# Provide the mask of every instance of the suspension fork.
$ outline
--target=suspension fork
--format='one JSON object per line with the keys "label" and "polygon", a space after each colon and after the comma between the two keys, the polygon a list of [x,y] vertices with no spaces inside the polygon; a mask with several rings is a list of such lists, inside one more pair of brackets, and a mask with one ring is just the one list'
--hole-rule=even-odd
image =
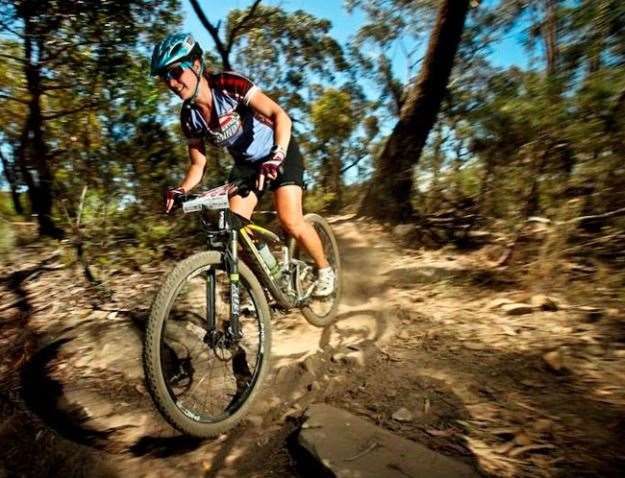
{"label": "suspension fork", "polygon": [[225,334],[235,341],[241,338],[239,322],[240,308],[240,280],[238,268],[238,233],[235,228],[230,231],[229,243],[225,251],[225,263],[227,272],[229,276],[230,290],[230,319],[228,327]]}
{"label": "suspension fork", "polygon": [[216,328],[215,316],[216,292],[216,271],[214,267],[210,267],[206,272],[206,308],[207,331],[211,334]]}

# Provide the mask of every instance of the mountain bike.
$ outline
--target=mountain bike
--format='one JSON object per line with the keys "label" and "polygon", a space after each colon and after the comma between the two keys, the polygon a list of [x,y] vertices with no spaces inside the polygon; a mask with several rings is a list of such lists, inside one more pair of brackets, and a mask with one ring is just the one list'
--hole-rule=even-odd
{"label": "mountain bike", "polygon": [[337,277],[335,292],[327,298],[315,298],[312,293],[316,284],[313,260],[298,245],[293,238],[281,236],[234,213],[228,208],[228,198],[241,184],[227,184],[197,195],[189,195],[179,204],[184,213],[198,213],[208,248],[179,262],[166,277],[154,299],[146,327],[143,358],[147,387],[158,410],[173,427],[186,434],[199,437],[214,437],[232,428],[248,413],[268,371],[271,352],[271,321],[272,309],[287,311],[298,308],[311,324],[321,327],[329,325],[335,319],[341,295],[341,265],[336,240],[327,221],[317,214],[307,214],[305,218],[319,234],[326,256]]}

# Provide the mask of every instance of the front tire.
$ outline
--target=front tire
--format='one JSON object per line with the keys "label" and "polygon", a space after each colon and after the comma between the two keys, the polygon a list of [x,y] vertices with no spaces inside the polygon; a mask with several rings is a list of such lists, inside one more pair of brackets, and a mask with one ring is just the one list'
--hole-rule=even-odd
{"label": "front tire", "polygon": [[[229,319],[229,289],[228,274],[224,271],[221,253],[214,251],[197,253],[179,263],[166,278],[155,299],[147,322],[143,358],[147,386],[156,406],[163,416],[173,427],[186,434],[198,437],[214,437],[231,429],[247,414],[260,389],[269,368],[271,341],[270,311],[263,291],[255,276],[244,263],[239,262],[241,304],[248,308],[241,312],[240,323],[244,336],[235,347],[211,347],[205,342],[206,324],[206,281],[202,274],[214,267],[216,285],[215,316],[218,329],[223,330]],[[194,394],[202,384],[209,388],[207,392]],[[215,378],[214,371],[222,372],[221,376]]]}

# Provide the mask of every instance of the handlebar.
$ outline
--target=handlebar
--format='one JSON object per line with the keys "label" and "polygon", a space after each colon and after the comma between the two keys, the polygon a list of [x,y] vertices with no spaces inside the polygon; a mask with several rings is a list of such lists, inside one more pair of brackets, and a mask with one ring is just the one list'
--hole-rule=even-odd
{"label": "handlebar", "polygon": [[[229,198],[235,195],[240,195],[243,197],[247,197],[255,189],[250,187],[249,180],[243,179],[238,179],[211,190],[193,194],[189,193],[182,195],[176,196],[173,198],[174,202],[172,209],[168,212],[171,214],[176,209],[181,208],[188,202],[205,198],[212,192],[216,193],[223,188],[227,190],[228,199]],[[260,192],[269,187],[272,181],[271,179],[265,177],[262,186],[257,190]],[[278,173],[283,174],[283,168],[281,165]]]}

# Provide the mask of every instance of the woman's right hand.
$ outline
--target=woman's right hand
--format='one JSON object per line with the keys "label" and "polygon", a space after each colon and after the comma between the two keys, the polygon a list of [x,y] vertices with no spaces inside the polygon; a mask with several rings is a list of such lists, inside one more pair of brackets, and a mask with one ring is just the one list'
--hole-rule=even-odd
{"label": "woman's right hand", "polygon": [[169,214],[173,207],[176,202],[184,198],[186,194],[185,190],[181,187],[175,188],[169,187],[165,193],[165,213]]}

